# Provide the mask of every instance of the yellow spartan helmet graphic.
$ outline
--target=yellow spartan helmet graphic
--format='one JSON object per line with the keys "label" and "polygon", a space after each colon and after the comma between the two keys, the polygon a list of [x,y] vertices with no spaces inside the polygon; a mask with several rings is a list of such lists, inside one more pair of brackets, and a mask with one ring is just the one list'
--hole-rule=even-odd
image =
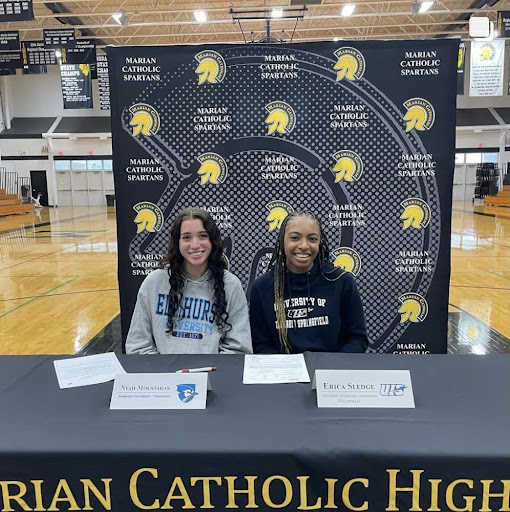
{"label": "yellow spartan helmet graphic", "polygon": [[411,226],[418,229],[422,226],[420,224],[424,217],[424,212],[419,206],[415,205],[408,205],[400,217],[404,222],[403,229],[407,229]]}
{"label": "yellow spartan helmet graphic", "polygon": [[201,177],[201,184],[203,185],[209,182],[213,184],[218,184],[218,178],[220,169],[218,164],[212,160],[205,160],[198,171],[198,173]]}
{"label": "yellow spartan helmet graphic", "polygon": [[420,314],[421,310],[420,304],[415,300],[411,299],[407,299],[401,306],[398,311],[401,315],[400,323],[403,323],[409,320],[410,321],[415,323],[419,322],[418,315]]}
{"label": "yellow spartan helmet graphic", "polygon": [[273,231],[280,228],[283,221],[288,214],[283,208],[277,207],[272,209],[266,218],[269,223],[269,231]]}
{"label": "yellow spartan helmet graphic", "polygon": [[487,47],[483,49],[480,54],[480,60],[484,61],[485,60],[490,60],[492,55],[491,50],[491,49]]}
{"label": "yellow spartan helmet graphic", "polygon": [[268,130],[268,134],[272,134],[276,131],[283,134],[285,133],[285,129],[288,121],[287,114],[283,110],[279,109],[275,109],[268,115],[265,122],[269,125]]}
{"label": "yellow spartan helmet graphic", "polygon": [[356,166],[354,161],[350,158],[346,157],[341,157],[337,162],[333,170],[335,173],[335,183],[340,182],[338,181],[344,180],[352,182],[354,173]]}
{"label": "yellow spartan helmet graphic", "polygon": [[337,81],[341,80],[345,78],[349,80],[355,80],[355,73],[358,67],[356,60],[352,56],[348,55],[344,55],[340,57],[334,67],[337,72]]}
{"label": "yellow spartan helmet graphic", "polygon": [[84,76],[88,76],[89,72],[90,72],[90,68],[89,64],[80,64],[79,67]]}
{"label": "yellow spartan helmet graphic", "polygon": [[203,84],[206,80],[210,83],[217,83],[216,78],[219,70],[217,62],[210,58],[206,58],[200,62],[195,71],[199,76],[199,84]]}
{"label": "yellow spartan helmet graphic", "polygon": [[351,273],[354,267],[354,262],[353,258],[346,254],[342,254],[336,258],[334,262],[334,266],[342,269]]}
{"label": "yellow spartan helmet graphic", "polygon": [[149,113],[142,111],[138,111],[133,117],[130,122],[130,124],[133,128],[133,136],[136,136],[141,133],[144,135],[150,135],[151,133],[150,131],[153,125],[153,121]]}
{"label": "yellow spartan helmet graphic", "polygon": [[155,232],[154,227],[156,222],[156,218],[155,214],[151,211],[147,209],[141,209],[135,217],[134,221],[137,225],[137,234],[145,230],[151,232]]}
{"label": "yellow spartan helmet graphic", "polygon": [[427,116],[425,109],[421,106],[415,105],[409,109],[404,117],[404,121],[406,121],[406,133],[415,128],[420,131],[424,131],[426,129],[424,124],[426,120]]}

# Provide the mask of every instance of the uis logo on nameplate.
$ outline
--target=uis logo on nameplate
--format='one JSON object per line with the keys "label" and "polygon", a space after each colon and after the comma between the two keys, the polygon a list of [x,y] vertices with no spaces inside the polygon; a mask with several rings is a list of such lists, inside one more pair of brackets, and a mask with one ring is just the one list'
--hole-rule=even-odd
{"label": "uis logo on nameplate", "polygon": [[317,390],[317,404],[319,408],[414,408],[415,404],[410,374],[409,370],[316,370],[311,388]]}
{"label": "uis logo on nameplate", "polygon": [[210,389],[209,377],[208,373],[195,373],[191,374],[175,373],[138,373],[134,374],[118,374],[115,379],[109,409],[206,409],[207,390]]}

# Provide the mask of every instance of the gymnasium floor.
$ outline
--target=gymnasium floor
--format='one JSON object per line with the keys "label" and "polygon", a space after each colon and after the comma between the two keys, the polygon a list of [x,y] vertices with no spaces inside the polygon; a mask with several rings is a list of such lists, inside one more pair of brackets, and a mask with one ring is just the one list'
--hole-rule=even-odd
{"label": "gymnasium floor", "polygon": [[[117,262],[116,222],[114,208],[101,207],[44,208],[24,225],[16,218],[0,218],[0,354],[85,354],[114,349],[118,351],[120,342],[118,289],[116,272]],[[452,269],[450,289],[449,351],[453,353],[510,353],[510,219],[473,213],[472,203],[454,202],[452,216]]]}

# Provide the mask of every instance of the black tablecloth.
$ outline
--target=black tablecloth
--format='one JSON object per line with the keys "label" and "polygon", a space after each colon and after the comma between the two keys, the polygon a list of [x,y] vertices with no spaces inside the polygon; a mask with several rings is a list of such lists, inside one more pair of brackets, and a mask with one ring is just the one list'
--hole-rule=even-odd
{"label": "black tablecloth", "polygon": [[[510,356],[407,356],[309,353],[305,355],[311,378],[315,369],[411,369],[416,409],[317,409],[315,392],[310,384],[242,385],[243,356],[227,355],[191,356],[118,356],[127,372],[164,372],[186,367],[217,366],[219,370],[210,374],[211,384],[206,410],[174,411],[109,411],[112,383],[60,390],[53,367],[54,356],[0,357],[0,510],[49,509],[67,510],[74,500],[81,511],[87,509],[87,498],[96,512],[110,509],[124,512],[143,509],[199,509],[210,504],[214,511],[229,508],[268,510],[279,507],[302,511],[317,504],[317,509],[362,510],[409,510],[414,498],[423,510],[446,510],[464,506],[469,496],[474,496],[473,511],[482,507],[483,494],[493,510],[499,510],[506,499],[489,494],[504,493],[508,504],[510,487],[501,481],[510,479]],[[86,479],[90,480],[108,500],[103,502],[87,489]]]}

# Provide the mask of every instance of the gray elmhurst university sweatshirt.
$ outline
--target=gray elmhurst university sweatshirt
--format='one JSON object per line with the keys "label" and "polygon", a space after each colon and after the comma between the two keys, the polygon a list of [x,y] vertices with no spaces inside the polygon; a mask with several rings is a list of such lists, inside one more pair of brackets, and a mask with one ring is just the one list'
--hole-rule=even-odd
{"label": "gray elmhurst university sweatshirt", "polygon": [[169,294],[169,277],[166,269],[157,269],[147,276],[140,287],[126,343],[127,354],[174,354],[252,353],[252,346],[247,302],[240,280],[230,272],[225,271],[224,282],[227,304],[228,322],[233,327],[221,335],[216,325],[216,308],[214,304],[214,284],[210,271],[197,279],[187,276],[183,291],[181,304],[175,316],[172,331],[167,333],[167,317]]}

